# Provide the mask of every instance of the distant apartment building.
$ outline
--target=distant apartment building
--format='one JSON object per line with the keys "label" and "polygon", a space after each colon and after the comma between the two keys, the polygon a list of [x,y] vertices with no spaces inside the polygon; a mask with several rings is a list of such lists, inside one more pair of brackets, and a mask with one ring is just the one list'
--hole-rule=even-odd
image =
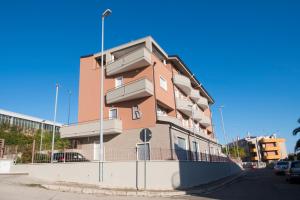
{"label": "distant apartment building", "polygon": [[[10,126],[14,126],[26,131],[42,129],[49,132],[53,131],[53,124],[55,124],[51,121],[35,117],[18,113],[13,112],[1,109],[0,110],[0,124],[6,124]],[[59,132],[59,130],[62,125],[63,124],[57,123],[55,125],[56,127],[56,131]]]}
{"label": "distant apartment building", "polygon": [[234,147],[232,146],[237,145],[245,150],[246,154],[246,156],[243,161],[248,162],[256,162],[261,161],[269,163],[270,162],[286,158],[287,156],[287,152],[284,138],[276,138],[275,134],[270,136],[249,136],[245,138],[239,140],[235,143],[230,143],[229,146]]}
{"label": "distant apartment building", "polygon": [[[78,123],[61,127],[61,137],[70,139],[75,148],[82,149],[94,149],[88,159],[99,160],[99,131],[100,93],[100,79],[101,75],[100,64],[103,58],[105,69],[104,90],[105,97],[104,116],[104,147],[106,153],[112,150],[124,150],[122,153],[129,149],[140,148],[149,149],[149,151],[164,151],[163,155],[168,159],[180,159],[184,160],[192,156],[185,152],[202,152],[207,154],[216,155],[220,154],[221,145],[217,143],[213,129],[210,106],[215,102],[193,74],[178,56],[170,56],[149,36],[105,51],[102,58],[101,53],[80,57],[80,66],[79,96],[78,117]],[[144,128],[149,128],[152,132],[152,139],[143,148],[143,142],[140,138],[140,132]]]}

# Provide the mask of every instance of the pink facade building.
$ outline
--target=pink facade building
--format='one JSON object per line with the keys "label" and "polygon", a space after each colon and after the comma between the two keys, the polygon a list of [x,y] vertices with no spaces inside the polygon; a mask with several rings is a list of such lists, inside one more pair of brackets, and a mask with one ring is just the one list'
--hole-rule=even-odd
{"label": "pink facade building", "polygon": [[[198,153],[204,153],[210,155],[219,155],[221,147],[217,142],[213,131],[210,106],[215,102],[201,84],[178,56],[169,56],[150,36],[104,51],[104,59],[105,75],[104,86],[105,101],[104,110],[104,141],[105,155],[109,158],[109,153],[126,154],[130,160],[130,151],[138,151],[142,148],[147,148],[149,152],[149,159],[168,159],[198,159]],[[73,147],[81,151],[87,157],[92,160],[99,160],[99,139],[100,85],[101,69],[100,71],[101,53],[81,57],[80,64],[79,98],[78,113],[78,123],[61,127],[61,137],[70,139]],[[148,127],[152,132],[152,139],[143,147],[143,142],[140,138],[140,130]]]}

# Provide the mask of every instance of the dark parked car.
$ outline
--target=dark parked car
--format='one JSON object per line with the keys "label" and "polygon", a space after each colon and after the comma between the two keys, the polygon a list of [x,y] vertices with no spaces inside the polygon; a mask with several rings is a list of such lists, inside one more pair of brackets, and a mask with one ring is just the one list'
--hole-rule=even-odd
{"label": "dark parked car", "polygon": [[287,180],[291,183],[295,181],[296,180],[298,180],[299,182],[300,178],[300,161],[293,161],[291,164],[290,170],[288,172],[288,178]]}
{"label": "dark parked car", "polygon": [[60,153],[54,153],[53,156],[53,161],[56,162],[86,162],[90,160],[88,160],[81,154],[77,152],[62,152]]}

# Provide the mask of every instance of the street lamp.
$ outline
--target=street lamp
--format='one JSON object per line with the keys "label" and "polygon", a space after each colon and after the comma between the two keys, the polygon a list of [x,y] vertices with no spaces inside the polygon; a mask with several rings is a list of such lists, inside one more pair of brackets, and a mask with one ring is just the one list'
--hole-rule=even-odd
{"label": "street lamp", "polygon": [[[102,17],[102,26],[101,49],[101,73],[100,84],[101,88],[100,95],[100,142],[99,140],[100,148],[100,156],[99,154],[100,159],[99,159],[101,164],[103,161],[103,149],[104,151],[103,144],[103,116],[104,98],[104,57],[104,21],[105,17],[109,16],[112,12],[110,9],[107,9],[103,12]],[[99,179],[101,183],[103,180],[103,167],[104,166],[100,167],[100,170]]]}
{"label": "street lamp", "polygon": [[225,130],[224,121],[223,117],[222,108],[224,108],[224,106],[219,106],[219,108],[221,119],[222,128],[224,136],[225,141],[226,145],[225,143],[226,151],[227,156],[229,152],[228,149],[228,145],[227,136]]}
{"label": "street lamp", "polygon": [[70,111],[71,97],[72,93],[71,90],[68,90],[68,120],[67,118],[68,122],[68,126],[70,123]]}

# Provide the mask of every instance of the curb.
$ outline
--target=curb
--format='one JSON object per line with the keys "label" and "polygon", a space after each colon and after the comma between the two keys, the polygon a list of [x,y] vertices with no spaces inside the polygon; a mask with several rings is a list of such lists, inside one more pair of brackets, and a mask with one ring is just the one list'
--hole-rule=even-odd
{"label": "curb", "polygon": [[181,196],[187,194],[186,191],[171,191],[167,192],[161,191],[126,191],[109,189],[93,188],[86,188],[88,187],[83,188],[76,186],[56,185],[42,184],[41,186],[45,188],[50,190],[54,190],[64,192],[70,192],[86,194],[101,194],[105,195],[124,196],[138,196],[157,197],[162,197]]}
{"label": "curb", "polygon": [[243,172],[229,179],[218,184],[205,189],[196,189],[192,190],[192,189],[184,191],[143,191],[129,190],[131,191],[121,190],[107,189],[92,187],[84,187],[76,186],[62,185],[56,184],[58,185],[50,184],[43,184],[40,186],[46,189],[64,192],[69,192],[85,194],[100,194],[105,195],[120,196],[124,196],[157,197],[168,197],[177,196],[192,195],[196,195],[208,193],[213,191],[226,185],[231,183],[245,174],[245,172]]}
{"label": "curb", "polygon": [[29,173],[15,172],[17,173],[0,173],[0,175],[29,175]]}

